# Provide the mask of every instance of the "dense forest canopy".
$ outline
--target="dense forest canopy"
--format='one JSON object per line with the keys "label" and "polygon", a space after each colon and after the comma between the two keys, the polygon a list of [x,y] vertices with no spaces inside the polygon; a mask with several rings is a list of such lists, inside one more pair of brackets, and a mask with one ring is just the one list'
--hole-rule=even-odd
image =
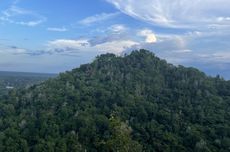
{"label": "dense forest canopy", "polygon": [[123,57],[117,56],[113,54],[105,54],[97,57],[92,63],[83,65],[66,73],[61,73],[58,77],[26,89],[12,90],[8,96],[2,97],[0,104],[0,151],[9,152],[25,152],[29,151],[38,152],[66,152],[82,152],[86,151],[95,152],[139,152],[143,151],[150,152],[165,152],[169,151],[180,152],[230,152],[230,82],[223,79],[218,76],[214,78],[207,76],[202,72],[194,68],[186,68],[182,66],[175,66],[160,59],[150,52],[146,50],[139,50]]}

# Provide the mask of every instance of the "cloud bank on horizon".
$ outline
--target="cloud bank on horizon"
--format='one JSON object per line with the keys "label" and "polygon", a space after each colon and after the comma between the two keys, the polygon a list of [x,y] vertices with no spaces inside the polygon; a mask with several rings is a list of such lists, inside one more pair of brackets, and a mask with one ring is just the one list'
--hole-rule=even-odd
{"label": "cloud bank on horizon", "polygon": [[48,2],[44,0],[34,0],[33,3],[27,0],[22,0],[10,1],[3,0],[0,6],[0,24],[1,28],[0,49],[1,58],[0,63],[0,70],[43,72],[61,72],[90,61],[97,55],[108,52],[118,54],[141,48],[152,50],[158,56],[167,60],[171,63],[197,67],[212,75],[220,74],[230,79],[230,47],[228,40],[230,39],[230,1],[226,0],[176,0],[172,1],[166,0],[144,0],[140,1],[130,0],[101,0],[78,2],[71,0],[67,2],[61,2],[57,4],[54,0]]}

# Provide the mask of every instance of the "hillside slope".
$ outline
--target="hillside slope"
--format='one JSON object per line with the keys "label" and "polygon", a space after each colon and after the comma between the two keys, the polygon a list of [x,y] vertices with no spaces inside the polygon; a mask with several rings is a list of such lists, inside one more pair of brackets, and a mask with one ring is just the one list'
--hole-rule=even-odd
{"label": "hillside slope", "polygon": [[158,58],[153,54],[145,50],[133,51],[131,54],[124,57],[117,57],[112,54],[107,54],[97,57],[91,64],[87,64],[68,72],[60,74],[57,78],[49,80],[43,83],[24,90],[12,91],[9,97],[1,98],[0,107],[0,150],[5,152],[28,151],[42,152],[43,151],[91,151],[108,152],[112,151],[129,152],[141,151],[152,152],[157,151],[161,152],[174,151],[178,152],[182,151],[187,152],[197,151],[208,152],[226,152],[230,150],[230,82],[224,80],[218,77],[214,78],[208,77],[197,69],[180,66],[176,67]]}

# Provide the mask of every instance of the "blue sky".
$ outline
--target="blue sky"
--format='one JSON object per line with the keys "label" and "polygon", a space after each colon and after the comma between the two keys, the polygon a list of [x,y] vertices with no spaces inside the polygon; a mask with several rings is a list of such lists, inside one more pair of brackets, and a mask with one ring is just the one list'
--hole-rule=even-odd
{"label": "blue sky", "polygon": [[204,71],[208,74],[214,75],[219,74],[228,79],[230,78],[230,13],[229,9],[230,5],[230,0],[195,0],[191,1],[185,0],[143,0],[139,1],[131,0],[70,0],[66,1],[48,0],[2,0],[0,3],[0,70],[5,71],[41,72],[56,73],[65,71],[77,67],[81,64],[91,62],[97,55],[108,52],[119,55],[130,50],[143,48],[151,50],[158,56],[176,65],[181,64],[187,66],[194,66]]}

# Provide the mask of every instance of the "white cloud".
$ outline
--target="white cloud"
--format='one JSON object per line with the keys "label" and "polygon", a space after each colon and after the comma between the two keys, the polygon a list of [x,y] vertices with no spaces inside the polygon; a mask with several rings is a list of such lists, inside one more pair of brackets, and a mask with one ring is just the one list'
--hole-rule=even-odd
{"label": "white cloud", "polygon": [[130,40],[117,40],[115,41],[107,42],[100,44],[96,45],[95,48],[97,50],[98,50],[102,52],[107,52],[116,54],[120,54],[125,50],[130,48],[135,45],[137,45],[140,43]]}
{"label": "white cloud", "polygon": [[68,31],[68,29],[64,27],[59,28],[57,27],[51,27],[47,28],[48,31],[59,32],[64,32]]}
{"label": "white cloud", "polygon": [[86,18],[80,21],[79,22],[79,23],[84,25],[88,25],[99,22],[110,19],[120,14],[117,12],[114,13],[103,13],[94,15]]}
{"label": "white cloud", "polygon": [[157,34],[158,40],[153,43],[148,43],[148,41],[143,42],[137,45],[135,45],[133,46],[133,50],[140,49],[145,49],[154,51],[155,53],[162,54],[169,54],[165,52],[168,52],[177,54],[178,53],[187,53],[191,52],[191,50],[187,45],[187,35],[183,36],[173,35],[161,35]]}
{"label": "white cloud", "polygon": [[26,21],[14,22],[14,23],[27,26],[32,26],[30,27],[36,26],[44,22],[44,20],[42,19],[40,20],[29,21],[25,22]]}
{"label": "white cloud", "polygon": [[186,49],[184,50],[175,50],[171,52],[180,53],[188,53],[192,52],[192,50]]}
{"label": "white cloud", "polygon": [[114,33],[119,34],[127,30],[127,27],[124,25],[120,24],[116,24],[111,26],[107,29],[110,31]]}
{"label": "white cloud", "polygon": [[157,42],[157,39],[155,35],[152,30],[148,29],[144,29],[140,31],[139,30],[138,35],[141,36],[145,37],[145,42],[148,43],[153,43]]}
{"label": "white cloud", "polygon": [[104,53],[108,52],[110,53],[119,54],[123,52],[125,50],[135,45],[140,44],[136,42],[131,40],[118,40],[106,41],[98,44],[92,45],[90,44],[89,40],[83,39],[78,40],[62,39],[57,39],[59,40],[50,41],[47,46],[48,46],[47,50],[48,52],[65,53],[70,53],[69,55],[76,53],[83,52],[92,52]]}
{"label": "white cloud", "polygon": [[164,26],[169,27],[179,27],[200,28],[201,26],[205,26],[212,24],[230,25],[230,19],[229,21],[230,13],[229,8],[230,4],[230,0],[195,0],[191,1],[187,0],[175,0],[171,1],[167,0],[143,0],[139,1],[135,0],[106,0],[112,4],[118,9],[122,12],[130,16],[143,21],[156,25]]}
{"label": "white cloud", "polygon": [[1,54],[10,54],[8,53],[13,54],[23,54],[27,52],[27,50],[26,49],[14,46],[1,46],[0,51]]}
{"label": "white cloud", "polygon": [[217,20],[218,22],[229,21],[230,21],[230,17],[218,17]]}
{"label": "white cloud", "polygon": [[1,12],[0,19],[0,21],[15,24],[27,26],[36,26],[46,21],[46,17],[43,16],[32,11],[27,10],[16,6],[15,4],[19,3],[17,2],[19,1],[15,1],[9,8]]}
{"label": "white cloud", "polygon": [[212,61],[215,60],[213,61],[218,61],[219,63],[224,62],[225,64],[225,62],[229,63],[230,59],[230,52],[223,52],[219,51],[221,52],[216,52],[210,55],[212,59]]}
{"label": "white cloud", "polygon": [[49,50],[56,49],[70,49],[74,50],[74,49],[78,50],[79,49],[83,49],[90,46],[89,42],[87,42],[89,41],[85,39],[79,40],[63,39],[56,39],[58,40],[50,41],[49,40],[47,47],[48,45]]}

